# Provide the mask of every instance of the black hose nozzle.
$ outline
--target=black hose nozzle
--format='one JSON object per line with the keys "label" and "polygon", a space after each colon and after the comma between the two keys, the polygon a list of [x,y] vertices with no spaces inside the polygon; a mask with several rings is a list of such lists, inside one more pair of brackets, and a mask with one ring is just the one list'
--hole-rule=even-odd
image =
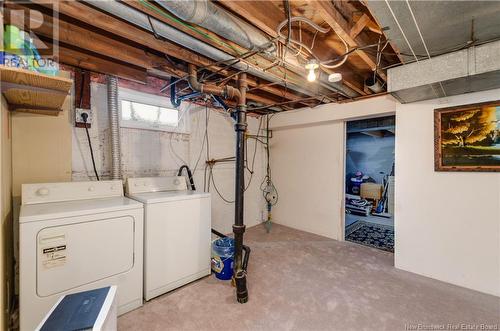
{"label": "black hose nozzle", "polygon": [[237,272],[235,276],[235,280],[237,295],[237,301],[242,304],[248,302],[248,293],[246,279],[246,272],[241,270]]}

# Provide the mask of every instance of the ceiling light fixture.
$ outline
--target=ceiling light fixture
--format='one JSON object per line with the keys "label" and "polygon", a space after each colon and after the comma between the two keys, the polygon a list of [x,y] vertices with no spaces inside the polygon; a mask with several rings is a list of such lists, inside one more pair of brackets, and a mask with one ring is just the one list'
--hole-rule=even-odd
{"label": "ceiling light fixture", "polygon": [[328,76],[328,81],[333,83],[334,82],[338,82],[342,80],[342,74],[340,73],[333,73]]}
{"label": "ceiling light fixture", "polygon": [[310,60],[309,60],[305,67],[306,70],[309,70],[309,72],[307,76],[307,80],[310,82],[314,82],[315,81],[317,77],[315,71],[315,70],[319,68],[319,66],[318,62],[314,59]]}

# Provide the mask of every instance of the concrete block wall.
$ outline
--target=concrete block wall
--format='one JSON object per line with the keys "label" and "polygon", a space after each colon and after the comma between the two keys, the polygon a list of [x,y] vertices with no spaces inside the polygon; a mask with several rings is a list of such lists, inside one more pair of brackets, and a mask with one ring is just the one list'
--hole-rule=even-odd
{"label": "concrete block wall", "polygon": [[[186,104],[190,118],[190,133],[186,134],[127,128],[121,128],[121,145],[123,177],[158,176],[168,176],[175,175],[181,165],[188,164],[194,172],[195,183],[198,190],[204,190],[205,167],[207,143],[203,144],[205,129],[206,111],[205,107]],[[91,89],[91,99],[93,118],[90,134],[99,175],[105,178],[110,176],[111,163],[110,146],[110,135],[106,96],[106,85],[93,83]],[[254,151],[256,151],[252,180],[245,194],[245,223],[250,227],[262,221],[265,205],[260,189],[260,185],[265,175],[265,151],[262,144],[258,143],[253,139],[248,139],[248,165],[251,169]],[[215,110],[209,110],[209,125],[208,127],[210,160],[235,156],[235,136],[232,119],[227,115]],[[76,181],[95,179],[85,130],[81,128],[73,128],[72,178]],[[234,204],[225,202],[216,192],[212,183],[209,188],[212,195],[212,226],[223,233],[230,233],[234,215]],[[234,162],[216,164],[213,169],[213,179],[219,191],[224,198],[230,201],[234,200]],[[256,135],[260,119],[249,117],[249,132]],[[247,170],[246,177],[248,183],[251,174]],[[198,159],[198,167],[194,169]],[[205,176],[208,178],[208,169]]]}

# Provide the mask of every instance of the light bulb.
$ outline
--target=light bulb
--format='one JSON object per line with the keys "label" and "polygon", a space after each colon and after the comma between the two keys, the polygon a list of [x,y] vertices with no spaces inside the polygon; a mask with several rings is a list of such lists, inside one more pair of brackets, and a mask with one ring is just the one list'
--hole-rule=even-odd
{"label": "light bulb", "polygon": [[311,68],[309,71],[308,75],[307,76],[307,80],[310,82],[314,82],[316,79],[316,75],[314,69]]}

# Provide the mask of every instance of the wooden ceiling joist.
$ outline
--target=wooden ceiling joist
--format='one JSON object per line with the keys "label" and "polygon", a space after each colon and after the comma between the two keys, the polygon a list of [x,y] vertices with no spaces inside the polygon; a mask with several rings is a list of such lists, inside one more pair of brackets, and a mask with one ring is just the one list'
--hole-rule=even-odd
{"label": "wooden ceiling joist", "polygon": [[109,60],[80,50],[67,47],[60,44],[59,47],[60,53],[59,57],[61,62],[72,66],[77,67],[98,73],[103,73],[113,75],[125,79],[144,84],[147,80],[147,71],[137,67],[128,65],[120,64],[115,61]]}
{"label": "wooden ceiling joist", "polygon": [[[189,28],[183,25],[178,23],[174,20],[170,20],[160,13],[161,11],[154,10],[151,8],[157,8],[152,5],[146,5],[142,2],[128,0],[124,2],[130,6],[147,14],[165,23],[170,25],[179,30],[196,38],[200,36],[200,34]],[[212,38],[205,38],[202,40],[211,46],[235,56],[242,54],[249,51],[232,42],[224,39],[222,44],[214,41],[221,38],[209,31],[199,27],[196,28],[201,30]],[[262,88],[263,91],[271,93],[280,96],[289,100],[296,100],[303,97],[293,93],[288,89],[278,86],[270,87],[265,84]],[[254,87],[260,86],[259,85],[256,80],[249,77],[248,82],[249,86]],[[227,43],[228,47],[222,46]],[[271,63],[265,59],[260,61],[265,61]],[[227,71],[222,73],[228,75]]]}
{"label": "wooden ceiling joist", "polygon": [[[186,64],[190,63],[214,76],[210,80],[232,85],[237,76],[237,70],[183,47],[182,43],[177,44],[163,38],[158,38],[152,33],[86,3],[77,1],[58,1],[59,21],[48,19],[53,9],[45,0],[32,0],[19,6],[41,10],[44,15],[44,22],[34,22],[37,17],[29,17],[25,24],[42,25],[34,32],[46,40],[50,39],[54,25],[58,23],[59,33],[60,59],[62,63],[96,72],[115,75],[135,82],[146,83],[149,75],[166,79],[170,76],[181,77],[186,76]],[[327,23],[336,33],[319,34],[313,54],[321,59],[333,58],[344,53],[345,49],[338,36],[346,41],[350,49],[373,44],[379,39],[378,25],[367,9],[354,2],[335,4],[331,1],[317,0],[292,0],[290,4],[294,16],[303,15],[313,19],[318,24]],[[269,81],[248,75],[249,99],[265,105],[271,104],[294,108],[326,102],[342,102],[345,98],[319,84],[306,82],[303,65],[282,66],[276,56],[267,57],[260,54],[240,60],[262,69],[268,68],[267,72],[279,79],[286,78],[287,83],[302,86],[311,92],[306,95]],[[122,0],[123,3],[232,56],[244,54],[247,50],[200,27],[182,23],[152,1],[142,1]],[[286,18],[281,1],[229,0],[220,0],[216,2],[254,25],[272,38],[277,38],[276,27]],[[322,70],[325,75],[334,72],[342,73],[343,84],[365,97],[374,94],[364,88],[364,79],[375,69],[384,81],[387,77],[378,67],[370,51],[358,50],[347,58],[347,62],[338,68]],[[308,45],[312,44],[315,31],[303,24],[300,29],[302,41]],[[298,38],[299,26],[294,23],[293,38]],[[390,53],[381,66],[392,61]],[[185,82],[179,85],[182,90],[188,88]],[[298,63],[306,61],[299,56]]]}
{"label": "wooden ceiling joist", "polygon": [[[334,31],[352,48],[360,46],[367,46],[364,44],[358,43],[350,34],[351,29],[349,28],[348,23],[337,9],[332,4],[330,1],[313,0],[308,0],[318,11],[323,18]],[[383,71],[378,69],[375,60],[363,50],[359,50],[355,53],[373,70],[377,70],[378,75],[385,81],[387,80],[386,74]]]}
{"label": "wooden ceiling joist", "polygon": [[[137,67],[149,69],[168,64],[166,59],[146,52],[140,49],[123,42],[107,37],[99,33],[87,30],[77,25],[60,20],[54,21],[58,26],[58,38],[61,43],[74,46],[97,54],[101,54],[125,63],[129,63]],[[41,15],[42,21],[38,21],[38,15],[30,15],[27,21],[23,21],[23,11],[11,10],[9,6],[4,9],[9,12],[11,19],[19,18],[14,22],[23,22],[27,26],[38,26],[37,35],[51,38],[53,37],[54,25],[51,20],[45,15]]]}
{"label": "wooden ceiling joist", "polygon": [[[283,11],[274,5],[270,1],[240,0],[242,1],[226,0],[219,0],[218,3],[238,14],[271,36],[276,38],[278,35],[276,31],[277,26],[286,18]],[[334,70],[342,74],[344,84],[362,95],[368,94],[363,89],[363,78],[359,77],[355,77],[356,73],[343,66]],[[341,48],[337,48],[336,50],[338,54],[342,54],[344,50]],[[325,70],[328,74],[333,73],[333,70]]]}
{"label": "wooden ceiling joist", "polygon": [[370,21],[371,21],[369,16],[365,14],[363,14],[358,20],[356,23],[351,29],[349,33],[350,37],[354,39],[355,38],[359,35],[359,34],[367,25]]}
{"label": "wooden ceiling joist", "polygon": [[[98,28],[123,38],[128,39],[145,47],[149,47],[157,51],[202,67],[209,66],[215,62],[165,40],[158,40],[153,35],[83,4],[76,2],[64,2],[59,3],[60,18],[68,17],[84,22],[92,19],[92,24]],[[62,47],[61,60],[70,65],[77,66],[80,62],[83,68],[89,70],[93,66],[99,73],[104,71],[96,69],[108,61],[81,51],[85,49],[122,61],[132,61],[134,58],[118,54],[121,49],[129,49],[131,53],[140,53],[142,60],[137,62],[133,66],[154,67],[160,63],[166,66],[166,60],[147,53],[142,50],[107,37],[87,30],[79,32],[98,35],[101,43],[92,44],[92,37],[80,38],[76,35],[81,28],[76,26],[78,22],[71,24],[62,20],[60,38],[63,44],[77,46],[78,50]],[[273,94],[280,98],[285,98],[289,100],[297,100],[302,97],[295,94],[284,88],[276,86],[264,86],[262,90]],[[119,77],[144,82],[144,73],[132,68],[123,72]],[[183,70],[169,68],[171,72],[180,77],[187,73]],[[249,78],[249,86],[256,86],[260,84],[256,79]],[[115,46],[108,49],[102,46],[108,43]],[[40,5],[44,5],[43,0],[33,0]],[[221,74],[229,74],[229,70],[223,70]],[[96,65],[92,65],[92,60],[96,60]],[[115,75],[120,71],[114,68]],[[212,69],[219,69],[215,65]]]}

